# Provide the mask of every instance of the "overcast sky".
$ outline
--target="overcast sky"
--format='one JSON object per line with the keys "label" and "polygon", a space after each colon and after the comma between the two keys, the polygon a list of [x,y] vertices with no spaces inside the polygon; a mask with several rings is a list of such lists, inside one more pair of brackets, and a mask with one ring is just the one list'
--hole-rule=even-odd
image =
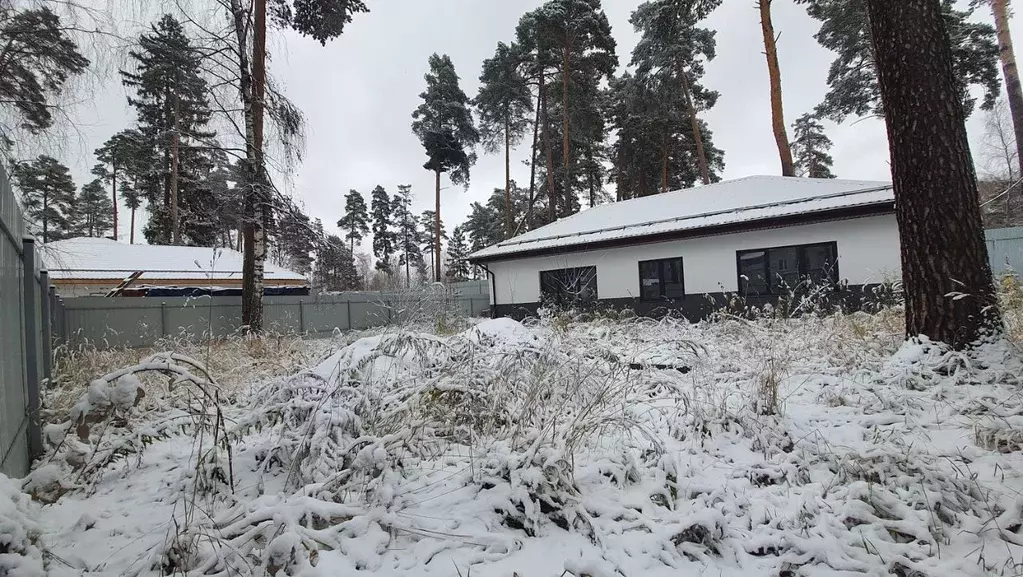
{"label": "overcast sky", "polygon": [[[358,15],[343,36],[323,47],[318,42],[293,35],[280,35],[271,41],[272,59],[269,67],[288,97],[304,111],[308,125],[304,160],[288,189],[312,218],[320,218],[331,231],[342,212],[344,194],[353,187],[367,195],[377,183],[393,192],[398,184],[412,184],[417,212],[433,207],[433,175],[421,168],[426,159],[422,147],[410,129],[411,113],[419,103],[430,53],[449,53],[461,78],[463,90],[471,97],[476,94],[482,61],[492,55],[498,41],[511,41],[520,15],[539,6],[542,0],[365,0],[372,12]],[[717,32],[717,58],[708,65],[704,85],[721,93],[715,109],[703,115],[714,134],[714,143],[725,152],[725,178],[781,173],[772,132],[767,72],[757,11],[752,0],[727,0],[705,23]],[[827,69],[833,56],[812,39],[818,27],[800,6],[784,1],[774,3],[774,24],[780,35],[778,45],[787,124],[818,104],[825,93]],[[849,118],[844,125],[824,122],[834,144],[835,172],[841,178],[889,180],[888,149],[882,120]],[[67,155],[80,185],[94,162],[90,152],[113,133],[131,125],[134,118],[118,80],[113,78],[99,93],[95,103],[83,107],[80,152]],[[448,231],[466,218],[472,201],[484,201],[495,188],[504,186],[503,154],[487,156],[481,152],[467,192],[456,186],[442,191],[442,216]],[[627,19],[640,0],[603,0],[623,67],[628,64],[637,37]],[[527,146],[520,146],[513,156],[513,179],[528,184]],[[968,122],[975,155],[983,129],[983,114],[977,111]],[[1013,32],[1019,37],[1020,19],[1013,18]],[[983,9],[974,16],[990,21],[990,14]],[[127,236],[127,218],[121,218],[121,234]]]}

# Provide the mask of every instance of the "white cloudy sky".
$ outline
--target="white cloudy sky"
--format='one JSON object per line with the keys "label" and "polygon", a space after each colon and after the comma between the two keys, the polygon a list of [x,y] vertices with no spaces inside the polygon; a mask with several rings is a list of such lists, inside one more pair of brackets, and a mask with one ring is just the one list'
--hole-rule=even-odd
{"label": "white cloudy sky", "polygon": [[[308,123],[305,157],[288,189],[311,214],[332,228],[341,213],[344,194],[353,187],[367,194],[378,183],[393,192],[397,184],[412,183],[417,211],[433,207],[433,175],[423,170],[424,152],[410,129],[410,114],[418,104],[430,53],[449,53],[470,97],[476,93],[481,62],[492,54],[497,41],[511,41],[519,16],[541,4],[541,0],[367,0],[371,13],[358,15],[344,35],[326,46],[289,34],[273,39],[271,70],[289,97],[304,111]],[[708,65],[704,83],[722,94],[714,110],[706,114],[716,145],[725,150],[725,178],[780,173],[771,127],[767,75],[758,16],[753,0],[726,0],[705,24],[717,31],[717,58]],[[781,0],[774,3],[774,23],[780,35],[779,46],[786,117],[789,122],[819,103],[826,89],[825,80],[831,55],[812,38],[818,27],[799,6]],[[876,119],[848,120],[843,126],[825,123],[835,146],[833,150],[838,177],[889,180],[888,154],[883,122]],[[80,183],[94,162],[90,152],[113,133],[131,124],[133,116],[118,80],[113,77],[97,91],[95,102],[80,107],[81,130],[63,159],[72,166]],[[448,230],[465,218],[473,201],[481,201],[504,182],[503,155],[482,156],[472,172],[470,189],[450,188],[444,191],[442,214]],[[641,0],[604,0],[622,65],[627,64],[637,37],[627,19]],[[975,113],[969,124],[975,153],[983,130],[983,114]],[[528,166],[513,161],[513,178],[528,183]],[[513,160],[526,159],[526,147],[520,147]],[[977,19],[990,19],[987,11],[977,11]],[[127,233],[126,219],[122,219],[121,234]],[[1020,19],[1013,19],[1014,32],[1019,30]]]}

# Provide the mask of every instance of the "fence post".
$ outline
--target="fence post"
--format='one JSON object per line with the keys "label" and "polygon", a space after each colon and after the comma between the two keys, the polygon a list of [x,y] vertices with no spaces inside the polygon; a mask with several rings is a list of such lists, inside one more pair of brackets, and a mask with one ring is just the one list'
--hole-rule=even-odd
{"label": "fence post", "polygon": [[39,380],[37,340],[38,326],[37,310],[35,299],[38,286],[35,274],[35,240],[31,238],[24,238],[22,255],[23,269],[25,333],[25,352],[26,380],[28,403],[28,429],[27,434],[30,459],[42,455],[42,440],[39,416]]}
{"label": "fence post", "polygon": [[161,330],[160,334],[160,338],[166,337],[166,326],[167,322],[166,317],[166,302],[161,302],[160,308]]}
{"label": "fence post", "polygon": [[51,294],[49,282],[49,276],[47,271],[41,271],[39,281],[41,308],[42,348],[43,372],[43,378],[49,380],[52,376],[52,323]]}
{"label": "fence post", "polygon": [[300,323],[299,332],[300,336],[305,334],[304,309],[304,300],[299,300],[299,317]]}

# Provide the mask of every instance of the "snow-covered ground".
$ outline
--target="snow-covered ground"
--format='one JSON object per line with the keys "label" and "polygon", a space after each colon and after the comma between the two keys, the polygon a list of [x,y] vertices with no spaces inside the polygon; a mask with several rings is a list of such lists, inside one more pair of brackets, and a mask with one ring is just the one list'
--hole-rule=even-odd
{"label": "snow-covered ground", "polygon": [[[182,361],[173,399],[138,398],[133,377],[96,380],[75,410],[80,421],[46,429],[53,453],[22,485],[39,500],[28,503],[6,479],[0,486],[0,575],[38,575],[44,562],[52,576],[154,574],[448,576],[763,576],[890,575],[908,576],[1019,575],[1023,569],[1023,362],[1016,346],[998,341],[967,357],[927,343],[902,343],[897,314],[776,321],[729,320],[698,325],[637,319],[553,320],[525,325],[504,319],[491,320],[451,337],[397,330],[359,340],[297,375],[261,383],[233,403],[217,402],[216,387]],[[176,363],[166,356],[145,361]]]}

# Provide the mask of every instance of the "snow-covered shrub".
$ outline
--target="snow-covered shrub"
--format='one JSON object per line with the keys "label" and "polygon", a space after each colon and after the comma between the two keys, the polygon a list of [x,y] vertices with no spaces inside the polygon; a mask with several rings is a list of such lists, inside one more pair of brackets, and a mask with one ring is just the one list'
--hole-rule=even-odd
{"label": "snow-covered shrub", "polygon": [[27,494],[22,493],[19,484],[0,473],[0,577],[45,577],[47,573],[40,541],[42,530],[38,523],[34,520],[38,513]]}

